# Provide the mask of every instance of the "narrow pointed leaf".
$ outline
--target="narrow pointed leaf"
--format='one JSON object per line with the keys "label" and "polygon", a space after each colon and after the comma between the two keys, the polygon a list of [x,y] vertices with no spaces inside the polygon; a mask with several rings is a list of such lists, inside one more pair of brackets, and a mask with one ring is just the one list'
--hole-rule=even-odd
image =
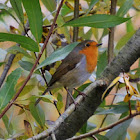
{"label": "narrow pointed leaf", "polygon": [[34,103],[32,103],[29,105],[30,111],[31,113],[34,118],[38,123],[39,125],[43,127],[45,124],[45,115],[43,110],[39,104],[38,104],[36,107]]}
{"label": "narrow pointed leaf", "polygon": [[85,15],[86,15],[90,12],[93,7],[99,0],[91,0],[88,11],[87,11]]}
{"label": "narrow pointed leaf", "polygon": [[126,136],[127,129],[132,121],[132,119],[130,119],[116,126],[111,129],[109,129],[111,130],[107,132],[105,136],[110,140],[124,140]]}
{"label": "narrow pointed leaf", "polygon": [[41,41],[42,31],[43,19],[41,9],[39,2],[39,0],[22,0],[23,4],[27,14],[29,21],[29,23],[31,31],[35,38],[38,43]]}
{"label": "narrow pointed leaf", "polygon": [[9,123],[9,119],[10,120],[6,114],[2,117],[2,119],[4,124],[7,131],[10,135],[12,135],[14,130],[13,131],[13,127],[10,121]]}
{"label": "narrow pointed leaf", "polygon": [[28,121],[24,120],[24,122],[25,134],[26,135],[29,137],[32,137],[33,135],[33,133],[31,125]]}
{"label": "narrow pointed leaf", "polygon": [[[9,15],[18,23],[19,23],[17,19],[16,20],[15,15],[14,17],[12,13],[11,15],[11,9],[13,8],[9,8],[7,5],[0,3],[0,10],[5,13]],[[3,21],[4,22],[2,18],[1,17],[1,21]]]}
{"label": "narrow pointed leaf", "polygon": [[128,41],[134,34],[136,31],[135,30],[131,32],[129,32],[120,39],[117,44],[115,48],[115,50],[120,50]]}
{"label": "narrow pointed leaf", "polygon": [[24,16],[22,7],[21,0],[10,0],[10,2],[16,14],[20,21],[24,24]]}
{"label": "narrow pointed leaf", "polygon": [[133,0],[126,0],[120,8],[117,13],[117,16],[123,17],[128,11],[132,6],[133,2]]}
{"label": "narrow pointed leaf", "polygon": [[42,0],[43,3],[47,9],[51,12],[55,11],[56,9],[56,1],[54,0]]}
{"label": "narrow pointed leaf", "polygon": [[124,18],[112,15],[101,14],[97,14],[92,16],[87,16],[76,19],[71,21],[64,24],[63,26],[75,26],[73,27],[87,26],[97,28],[104,28],[113,27],[129,20],[131,18]]}
{"label": "narrow pointed leaf", "polygon": [[[26,61],[20,61],[18,62],[21,67],[25,70],[27,71],[31,71],[32,68],[34,64],[30,62]],[[37,74],[40,74],[39,70],[38,70],[34,72]]]}
{"label": "narrow pointed leaf", "polygon": [[21,48],[17,46],[14,46],[9,48],[8,47],[7,52],[10,53],[14,54],[21,53],[25,55],[25,56],[31,58],[31,57],[28,52]]}
{"label": "narrow pointed leaf", "polygon": [[104,52],[103,53],[99,55],[99,57],[97,65],[97,71],[96,73],[97,79],[101,73],[102,73],[104,69],[107,65],[107,55],[106,51]]}
{"label": "narrow pointed leaf", "polygon": [[0,110],[4,108],[9,102],[12,98],[14,96],[15,92],[14,88],[17,82],[17,81],[21,75],[21,71],[23,71],[19,68],[15,70],[8,76],[8,77],[5,84],[3,86],[0,90]]}
{"label": "narrow pointed leaf", "polygon": [[105,96],[108,90],[116,84],[117,84],[121,77],[119,76],[116,78],[115,78],[107,88],[103,94],[102,97],[102,101]]}
{"label": "narrow pointed leaf", "polygon": [[15,34],[4,33],[0,33],[0,42],[9,41],[15,42],[19,44],[24,48],[26,48],[26,49],[34,52],[38,52],[39,50],[37,43],[33,40],[27,37]]}
{"label": "narrow pointed leaf", "polygon": [[40,64],[37,68],[38,69],[45,66],[55,62],[58,61],[59,61],[65,58],[74,48],[74,46],[75,48],[78,43],[79,42],[77,42],[75,42],[69,45],[67,45],[67,46],[57,50],[54,52]]}

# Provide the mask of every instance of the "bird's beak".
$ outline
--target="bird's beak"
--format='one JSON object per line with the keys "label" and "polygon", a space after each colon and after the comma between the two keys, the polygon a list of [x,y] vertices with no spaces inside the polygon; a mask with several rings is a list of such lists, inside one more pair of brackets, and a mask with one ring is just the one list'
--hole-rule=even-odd
{"label": "bird's beak", "polygon": [[102,45],[102,43],[98,44],[96,46],[98,47]]}

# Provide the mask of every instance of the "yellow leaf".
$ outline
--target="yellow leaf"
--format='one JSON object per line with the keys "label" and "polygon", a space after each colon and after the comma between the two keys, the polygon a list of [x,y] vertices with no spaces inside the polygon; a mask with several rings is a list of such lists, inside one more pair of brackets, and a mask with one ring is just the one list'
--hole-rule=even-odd
{"label": "yellow leaf", "polygon": [[140,111],[140,101],[137,100],[136,103],[136,109],[139,113]]}
{"label": "yellow leaf", "polygon": [[127,102],[131,99],[132,95],[128,94],[127,94],[124,99],[124,102]]}
{"label": "yellow leaf", "polygon": [[139,94],[137,90],[131,85],[132,91],[133,89],[134,94],[138,94],[137,95]]}
{"label": "yellow leaf", "polygon": [[33,135],[33,133],[31,125],[28,121],[24,120],[25,133],[25,135],[29,136],[27,137],[32,137]]}
{"label": "yellow leaf", "polygon": [[124,79],[126,86],[127,90],[129,91],[131,95],[135,95],[134,94],[133,90],[130,84],[128,79],[124,78]]}
{"label": "yellow leaf", "polygon": [[25,56],[21,53],[17,53],[19,54],[16,54],[15,59],[14,57],[13,63],[15,63],[22,59],[23,56]]}
{"label": "yellow leaf", "polygon": [[65,3],[68,8],[72,10],[74,10],[74,8],[70,3],[66,1]]}
{"label": "yellow leaf", "polygon": [[102,101],[105,95],[106,95],[107,91],[117,83],[121,77],[119,76],[116,78],[115,78],[105,91],[102,96]]}

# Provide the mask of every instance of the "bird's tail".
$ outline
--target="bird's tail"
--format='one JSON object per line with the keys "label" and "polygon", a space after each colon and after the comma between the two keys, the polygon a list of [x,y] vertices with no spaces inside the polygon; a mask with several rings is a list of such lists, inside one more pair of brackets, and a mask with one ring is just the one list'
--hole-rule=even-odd
{"label": "bird's tail", "polygon": [[[45,88],[47,89],[41,94],[44,95],[49,91],[49,88]],[[35,106],[39,103],[42,98],[40,98],[35,102]]]}

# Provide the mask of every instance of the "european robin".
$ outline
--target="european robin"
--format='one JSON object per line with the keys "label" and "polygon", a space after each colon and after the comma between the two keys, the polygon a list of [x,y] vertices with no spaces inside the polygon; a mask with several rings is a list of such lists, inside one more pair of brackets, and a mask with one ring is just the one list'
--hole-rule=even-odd
{"label": "european robin", "polygon": [[[77,45],[69,54],[66,58],[62,60],[62,62],[58,68],[57,68],[48,85],[48,88],[44,91],[43,95],[48,91],[55,88],[62,87],[62,86],[66,88],[72,89],[81,85],[90,77],[95,68],[97,64],[98,50],[98,46],[103,45],[98,43],[92,40],[85,40]],[[38,100],[37,102],[39,102]]]}

